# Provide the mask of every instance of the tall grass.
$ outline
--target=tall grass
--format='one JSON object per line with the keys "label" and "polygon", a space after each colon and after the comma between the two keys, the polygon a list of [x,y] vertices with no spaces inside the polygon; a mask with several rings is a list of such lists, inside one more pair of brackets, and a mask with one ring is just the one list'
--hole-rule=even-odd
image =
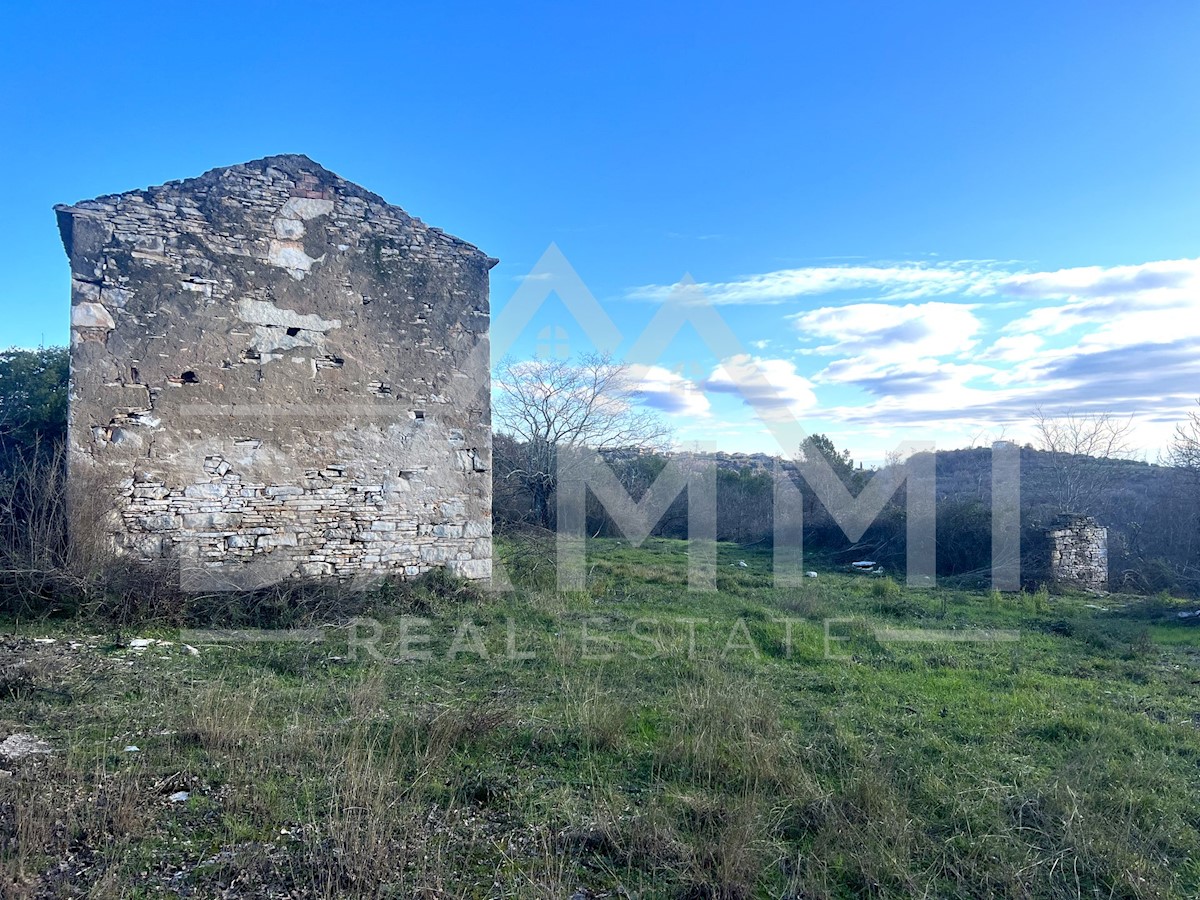
{"label": "tall grass", "polygon": [[178,600],[178,576],[169,566],[137,564],[115,553],[110,528],[116,505],[116,486],[104,476],[77,472],[68,477],[68,452],[63,444],[37,444],[10,453],[0,474],[0,611],[25,615],[90,612],[115,620],[120,624],[160,613]]}

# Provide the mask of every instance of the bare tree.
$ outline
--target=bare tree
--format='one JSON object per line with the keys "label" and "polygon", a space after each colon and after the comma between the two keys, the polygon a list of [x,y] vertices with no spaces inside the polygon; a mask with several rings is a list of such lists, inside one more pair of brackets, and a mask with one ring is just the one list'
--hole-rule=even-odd
{"label": "bare tree", "polygon": [[504,454],[495,460],[497,478],[519,485],[528,495],[535,523],[549,529],[553,524],[552,502],[557,484],[560,450],[586,447],[599,451],[622,449],[648,450],[665,449],[671,431],[655,413],[636,404],[636,383],[627,364],[616,363],[608,355],[589,355],[574,363],[558,359],[504,360],[498,365],[493,382],[496,390],[495,415],[498,433],[505,435]]}
{"label": "bare tree", "polygon": [[1171,465],[1180,468],[1195,471],[1200,471],[1200,412],[1193,411],[1188,414],[1187,421],[1177,425],[1168,454],[1168,460]]}
{"label": "bare tree", "polygon": [[1107,412],[1087,413],[1068,412],[1054,417],[1038,407],[1033,414],[1035,431],[1040,449],[1049,454],[1049,466],[1052,478],[1047,490],[1058,513],[1096,513],[1100,501],[1106,496],[1118,475],[1117,468],[1103,462],[1128,457],[1131,450],[1129,440],[1133,430],[1132,417],[1121,419]]}
{"label": "bare tree", "polygon": [[1173,550],[1171,564],[1177,583],[1195,590],[1200,582],[1200,562],[1197,551],[1200,546],[1200,515],[1197,511],[1197,501],[1200,497],[1200,411],[1192,410],[1185,421],[1177,425],[1165,461],[1177,470],[1180,479],[1179,490],[1155,512],[1162,514],[1162,542]]}

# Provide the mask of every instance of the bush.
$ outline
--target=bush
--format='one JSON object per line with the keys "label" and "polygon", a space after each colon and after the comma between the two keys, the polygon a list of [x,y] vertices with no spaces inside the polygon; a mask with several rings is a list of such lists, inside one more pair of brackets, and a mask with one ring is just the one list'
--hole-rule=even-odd
{"label": "bush", "polygon": [[1034,593],[1028,595],[1029,602],[1032,609],[1035,613],[1043,613],[1047,611],[1049,607],[1050,594],[1047,586],[1043,584],[1038,586]]}
{"label": "bush", "polygon": [[889,576],[885,576],[872,582],[871,587],[871,592],[874,597],[884,600],[893,601],[899,599],[902,594],[902,590],[900,586],[894,579]]}

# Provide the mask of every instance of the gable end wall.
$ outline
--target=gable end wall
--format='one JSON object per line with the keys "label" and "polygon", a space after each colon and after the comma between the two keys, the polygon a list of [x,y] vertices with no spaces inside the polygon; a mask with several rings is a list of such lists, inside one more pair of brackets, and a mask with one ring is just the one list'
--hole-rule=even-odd
{"label": "gable end wall", "polygon": [[72,485],[102,486],[116,498],[102,527],[115,549],[140,559],[179,558],[196,587],[266,583],[294,576],[347,576],[394,571],[411,577],[439,565],[465,577],[488,578],[491,564],[491,504],[488,270],[495,260],[301,157],[277,157],[208,173],[196,179],[57,208],[72,272],[70,445]]}

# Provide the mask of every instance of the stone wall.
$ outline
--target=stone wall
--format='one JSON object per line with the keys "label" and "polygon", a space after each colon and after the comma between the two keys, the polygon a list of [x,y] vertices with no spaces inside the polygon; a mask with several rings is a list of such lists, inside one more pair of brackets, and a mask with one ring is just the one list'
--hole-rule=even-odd
{"label": "stone wall", "polygon": [[294,576],[351,575],[388,571],[413,576],[440,565],[466,577],[487,578],[491,564],[491,513],[488,271],[495,260],[300,156],[280,156],[208,172],[202,177],[56,208],[72,272],[70,446],[73,484],[107,483],[117,498],[105,528],[117,550],[143,559],[180,558],[193,580],[242,586]]}
{"label": "stone wall", "polygon": [[1051,581],[1057,584],[1079,588],[1106,591],[1108,586],[1107,529],[1090,517],[1074,516],[1062,520],[1054,525],[1049,532],[1049,572]]}

